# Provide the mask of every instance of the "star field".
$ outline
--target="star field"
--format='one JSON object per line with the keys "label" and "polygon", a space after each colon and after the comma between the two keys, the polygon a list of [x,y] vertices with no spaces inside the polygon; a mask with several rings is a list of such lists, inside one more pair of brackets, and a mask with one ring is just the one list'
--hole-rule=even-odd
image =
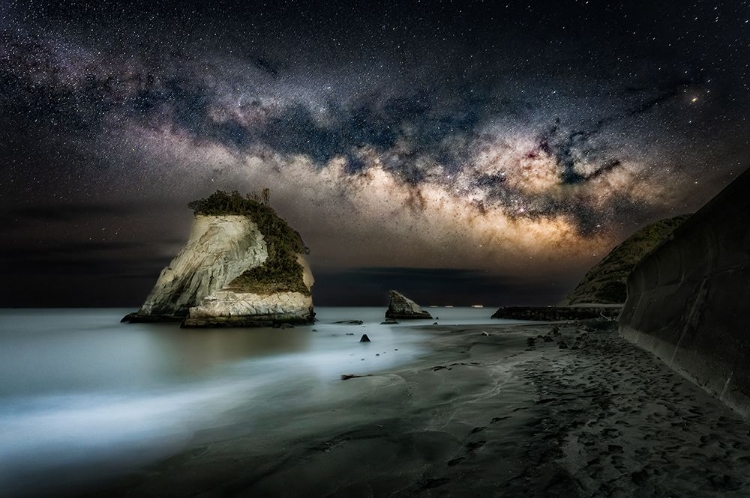
{"label": "star field", "polygon": [[[668,3],[571,1],[552,2],[289,2],[50,2],[6,2],[0,8],[0,144],[3,160],[0,197],[7,236],[0,258],[15,289],[2,297],[20,305],[136,303],[184,240],[191,220],[185,204],[216,189],[248,191],[270,187],[273,207],[304,235],[318,279],[317,302],[351,304],[342,285],[373,289],[360,295],[363,302],[380,294],[379,284],[411,286],[421,299],[457,299],[471,292],[464,275],[472,276],[478,299],[497,304],[558,300],[585,270],[635,229],[658,218],[696,210],[746,167],[750,133],[750,5],[746,2],[699,1]],[[403,282],[392,276],[400,268],[411,277]],[[76,291],[60,301],[60,292],[72,286]]]}

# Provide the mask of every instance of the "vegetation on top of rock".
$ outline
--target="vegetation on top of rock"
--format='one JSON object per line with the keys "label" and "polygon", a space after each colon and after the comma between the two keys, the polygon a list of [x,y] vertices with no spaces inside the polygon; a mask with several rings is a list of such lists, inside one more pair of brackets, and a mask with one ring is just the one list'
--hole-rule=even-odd
{"label": "vegetation on top of rock", "polygon": [[607,256],[587,272],[583,279],[571,293],[567,295],[562,304],[598,303],[603,304],[615,304],[624,303],[627,297],[627,277],[639,261],[647,254],[666,240],[671,233],[691,215],[683,215],[654,222],[639,230],[613,249]]}
{"label": "vegetation on top of rock", "polygon": [[228,288],[238,291],[262,294],[269,294],[279,292],[299,292],[309,296],[310,291],[304,283],[303,276],[304,271],[297,258],[298,254],[309,252],[299,233],[290,227],[268,204],[268,189],[263,192],[263,203],[255,193],[243,197],[237,190],[230,193],[219,190],[205,198],[190,202],[188,206],[197,215],[219,216],[224,215],[242,215],[251,218],[263,236],[267,246],[268,258],[263,265],[248,270],[228,284]]}

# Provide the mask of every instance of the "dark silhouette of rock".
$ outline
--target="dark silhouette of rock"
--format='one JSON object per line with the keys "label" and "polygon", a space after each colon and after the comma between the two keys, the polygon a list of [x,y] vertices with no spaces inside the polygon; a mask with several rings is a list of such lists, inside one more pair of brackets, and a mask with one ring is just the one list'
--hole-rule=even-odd
{"label": "dark silhouette of rock", "polygon": [[395,320],[391,319],[388,319],[380,323],[383,324],[399,324],[399,322]]}
{"label": "dark silhouette of rock", "polygon": [[384,316],[389,319],[432,319],[431,315],[425,311],[417,304],[400,293],[394,290],[389,290],[389,307]]}
{"label": "dark silhouette of rock", "polygon": [[647,254],[669,238],[670,234],[687,219],[689,214],[661,220],[643,227],[613,249],[602,260],[589,270],[573,291],[569,293],[563,301],[561,305],[571,305],[585,303],[614,304],[620,304],[625,302],[627,296],[626,285],[627,277],[638,262]]}
{"label": "dark silhouette of rock", "polygon": [[334,324],[338,324],[357,325],[362,325],[364,321],[360,320],[343,320],[341,321],[336,321],[332,323]]}
{"label": "dark silhouette of rock", "polygon": [[367,334],[363,334],[359,342],[371,342]]}
{"label": "dark silhouette of rock", "polygon": [[355,378],[360,378],[370,376],[369,374],[367,375],[347,374],[343,374],[340,376],[341,380],[347,380]]}
{"label": "dark silhouette of rock", "polygon": [[750,301],[750,226],[747,219],[750,214],[750,170],[747,170],[701,209],[673,232],[671,239],[643,258],[628,278],[628,297],[619,320],[621,334],[639,346],[652,352],[669,365],[746,416],[750,415],[750,328],[747,324],[747,312]]}

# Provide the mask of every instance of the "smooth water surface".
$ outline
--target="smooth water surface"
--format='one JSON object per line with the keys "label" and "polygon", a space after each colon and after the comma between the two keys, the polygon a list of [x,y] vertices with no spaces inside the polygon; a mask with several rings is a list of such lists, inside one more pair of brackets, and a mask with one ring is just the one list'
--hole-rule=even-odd
{"label": "smooth water surface", "polygon": [[[305,406],[312,388],[337,381],[343,373],[363,374],[405,364],[424,352],[425,334],[415,326],[434,323],[426,320],[382,326],[384,308],[317,308],[318,324],[288,329],[180,329],[177,324],[121,324],[118,320],[130,310],[104,309],[0,310],[0,485],[4,494],[19,495],[31,491],[42,476],[53,474],[74,484],[82,480],[111,476],[170,455],[183,449],[197,431],[231,423],[235,409],[275,411],[282,413]],[[430,308],[440,325],[493,323],[490,309],[454,308]],[[340,320],[364,320],[364,325],[332,324]],[[364,332],[373,340],[370,344],[358,342]]]}

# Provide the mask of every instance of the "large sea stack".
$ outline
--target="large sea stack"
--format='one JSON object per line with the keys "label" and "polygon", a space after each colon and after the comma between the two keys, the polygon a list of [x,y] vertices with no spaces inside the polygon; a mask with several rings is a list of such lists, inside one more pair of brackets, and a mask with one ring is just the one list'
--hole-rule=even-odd
{"label": "large sea stack", "polygon": [[196,216],[187,244],[162,272],[142,307],[136,312],[125,317],[124,321],[182,321],[184,327],[249,326],[270,326],[285,323],[310,323],[314,318],[311,289],[314,281],[304,256],[307,250],[298,232],[294,230],[265,203],[251,197],[242,197],[237,191],[230,194],[219,191],[209,197],[189,204]]}
{"label": "large sea stack", "polygon": [[432,318],[430,314],[422,309],[419,305],[399,292],[394,290],[389,290],[389,307],[384,317],[391,319],[430,319]]}
{"label": "large sea stack", "polygon": [[628,297],[619,320],[621,334],[641,347],[652,352],[673,368],[746,416],[750,416],[750,329],[747,310],[750,298],[750,175],[749,169],[672,233],[672,238],[642,260],[628,278]]}
{"label": "large sea stack", "polygon": [[589,270],[573,291],[567,295],[561,304],[565,305],[588,304],[621,304],[625,302],[627,295],[626,283],[628,276],[638,262],[647,254],[669,238],[672,232],[687,219],[689,214],[660,220],[643,227],[613,249],[602,260]]}

